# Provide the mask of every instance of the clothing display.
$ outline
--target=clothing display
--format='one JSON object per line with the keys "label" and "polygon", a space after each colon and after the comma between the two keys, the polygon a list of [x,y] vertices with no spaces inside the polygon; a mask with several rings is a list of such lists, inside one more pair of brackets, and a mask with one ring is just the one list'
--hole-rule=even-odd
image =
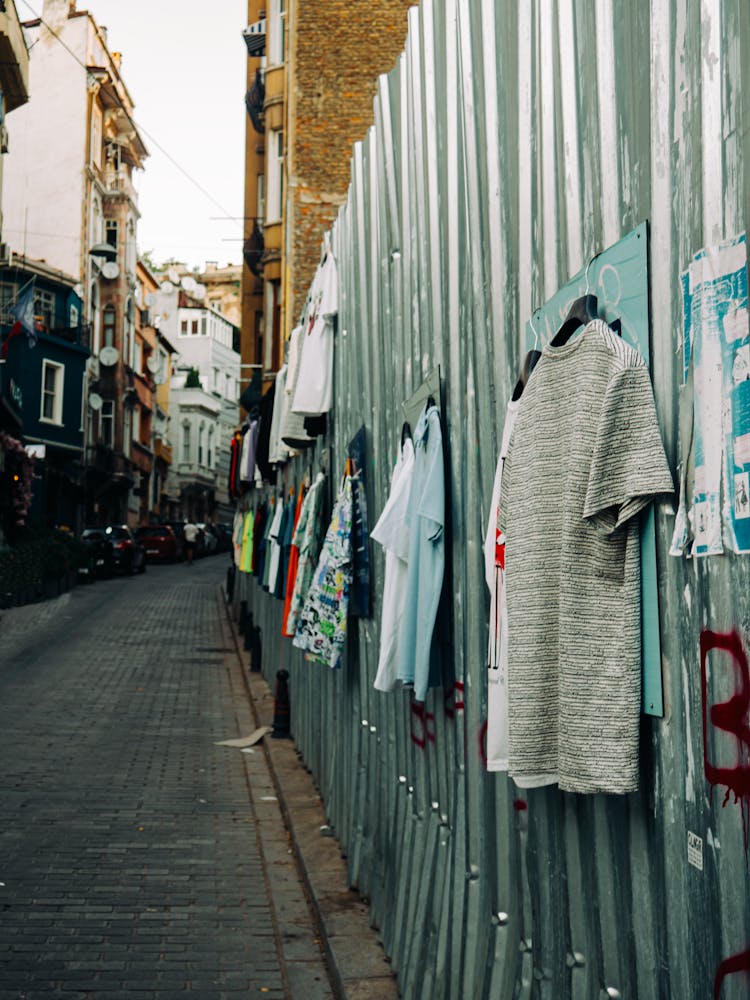
{"label": "clothing display", "polygon": [[338,667],[346,638],[349,597],[352,575],[352,477],[346,476],[335,506],[319,559],[299,619],[293,644],[308,653],[310,658],[334,668]]}
{"label": "clothing display", "polygon": [[304,326],[298,326],[292,332],[289,339],[287,376],[285,384],[286,399],[281,419],[281,438],[283,443],[296,450],[302,450],[314,443],[314,437],[309,434],[305,428],[305,420],[303,416],[292,411],[291,405],[298,381],[300,369],[302,343],[305,333]]}
{"label": "clothing display", "polygon": [[303,502],[299,520],[293,538],[293,544],[299,552],[297,570],[285,628],[285,635],[294,635],[303,605],[309,589],[313,573],[319,557],[324,528],[323,519],[323,505],[325,497],[325,476],[319,472]]}
{"label": "clothing display", "polygon": [[411,438],[407,437],[401,446],[392,476],[389,498],[370,536],[385,549],[385,570],[383,586],[379,658],[374,687],[381,691],[391,691],[398,684],[397,669],[398,639],[401,627],[407,581],[407,564],[409,545],[407,518],[407,507],[411,490],[414,464],[414,448]]}
{"label": "clothing display", "polygon": [[244,532],[245,517],[239,509],[235,511],[233,522],[232,538],[233,548],[233,558],[234,564],[238,570],[241,565],[241,557]]}
{"label": "clothing display", "polygon": [[257,445],[259,433],[259,422],[257,418],[248,419],[248,425],[247,430],[243,437],[243,442],[240,463],[240,480],[244,483],[253,483],[255,478],[256,459]]}
{"label": "clothing display", "polygon": [[295,541],[296,536],[306,493],[306,489],[303,485],[299,491],[292,528],[289,550],[288,567],[286,576],[284,606],[282,617],[282,635],[289,637],[294,636],[294,631],[289,629],[288,624],[289,616],[299,564],[299,549]]}
{"label": "clothing display", "polygon": [[285,363],[279,370],[276,376],[275,385],[274,403],[269,438],[269,463],[277,465],[285,463],[289,457],[289,448],[283,441],[281,437],[281,430],[287,403],[286,382],[288,367]]}
{"label": "clothing display", "polygon": [[520,401],[510,401],[507,407],[500,452],[496,469],[485,542],[485,577],[490,593],[489,637],[487,658],[488,676],[487,759],[487,771],[508,771],[508,660],[507,651],[508,633],[506,599],[504,582],[505,572],[505,537],[498,527],[499,509],[503,468]]}
{"label": "clothing display", "polygon": [[280,556],[279,570],[274,591],[274,596],[283,601],[286,595],[286,587],[292,540],[294,531],[297,504],[295,496],[292,491],[285,505],[279,534]]}
{"label": "clothing display", "polygon": [[248,511],[244,517],[242,525],[242,537],[239,568],[242,572],[250,573],[252,569],[253,541],[254,516],[252,511]]}
{"label": "clothing display", "polygon": [[672,493],[673,485],[661,440],[648,370],[639,354],[598,319],[588,323],[576,338],[560,347],[547,346],[525,390],[510,441],[502,475],[499,527],[506,537],[509,705],[509,771],[519,785],[557,780],[564,791],[629,793],[637,788],[641,661],[639,513],[656,494]]}
{"label": "clothing display", "polygon": [[305,316],[299,373],[292,400],[292,411],[305,416],[316,416],[329,412],[333,401],[333,376],[334,320],[338,310],[338,287],[337,268],[332,252],[328,250],[323,261],[316,271],[310,290]]}
{"label": "clothing display", "polygon": [[274,470],[269,459],[270,437],[275,398],[275,383],[267,390],[262,399],[259,410],[259,427],[257,437],[257,443],[255,451],[255,460],[262,480],[268,482],[272,480]]}
{"label": "clothing display", "polygon": [[275,580],[275,573],[278,567],[278,550],[276,544],[276,540],[282,509],[282,499],[273,497],[271,501],[264,534],[265,549],[264,554],[264,564],[261,579],[261,585],[267,592],[270,588],[271,573],[274,572],[274,582]]}
{"label": "clothing display", "polygon": [[267,503],[261,502],[258,506],[255,515],[253,533],[255,542],[252,555],[252,571],[254,575],[259,576],[262,572],[262,568],[260,564],[261,546],[261,541],[264,535],[267,511]]}
{"label": "clothing display", "polygon": [[398,654],[398,679],[414,686],[414,695],[417,701],[423,702],[428,688],[439,682],[433,665],[433,634],[443,581],[445,561],[444,521],[445,513],[445,483],[441,425],[438,408],[427,404],[422,410],[413,434],[415,454],[412,482],[406,514],[409,545],[406,588]]}

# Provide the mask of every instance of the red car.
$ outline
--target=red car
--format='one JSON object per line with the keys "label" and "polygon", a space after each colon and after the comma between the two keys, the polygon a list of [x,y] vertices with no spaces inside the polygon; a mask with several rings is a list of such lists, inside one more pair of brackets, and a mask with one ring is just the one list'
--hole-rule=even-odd
{"label": "red car", "polygon": [[179,557],[180,553],[178,540],[172,528],[168,525],[152,525],[141,527],[136,530],[136,538],[145,549],[147,561],[157,560],[173,562]]}

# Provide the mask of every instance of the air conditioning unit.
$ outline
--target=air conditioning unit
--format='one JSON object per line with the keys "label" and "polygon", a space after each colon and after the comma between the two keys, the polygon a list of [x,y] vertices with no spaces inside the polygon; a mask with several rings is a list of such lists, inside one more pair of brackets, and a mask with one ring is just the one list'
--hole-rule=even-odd
{"label": "air conditioning unit", "polygon": [[0,243],[0,266],[10,266],[12,253],[7,243]]}

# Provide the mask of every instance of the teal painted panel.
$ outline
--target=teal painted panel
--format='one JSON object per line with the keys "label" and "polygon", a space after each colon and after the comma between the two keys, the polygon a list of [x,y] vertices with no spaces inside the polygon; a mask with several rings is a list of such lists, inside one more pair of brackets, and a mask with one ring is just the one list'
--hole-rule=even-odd
{"label": "teal painted panel", "polygon": [[[622,337],[639,351],[650,368],[648,277],[648,230],[645,221],[628,235],[598,255],[577,275],[569,281],[542,307],[536,310],[526,325],[526,349],[548,343],[562,323],[572,302],[589,291],[597,296],[600,316],[609,323],[620,319]],[[645,714],[663,717],[663,699],[656,554],[655,520],[652,504],[643,518],[641,529],[642,597],[642,709]]]}

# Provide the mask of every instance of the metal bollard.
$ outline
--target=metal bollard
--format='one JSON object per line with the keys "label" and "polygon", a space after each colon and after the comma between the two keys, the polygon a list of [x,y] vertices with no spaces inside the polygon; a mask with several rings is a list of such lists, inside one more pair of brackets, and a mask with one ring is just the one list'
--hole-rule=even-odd
{"label": "metal bollard", "polygon": [[252,612],[247,612],[246,625],[244,633],[244,650],[252,650],[253,634],[255,629]]}
{"label": "metal bollard", "polygon": [[226,578],[226,596],[228,604],[232,602],[234,594],[235,578],[236,568],[233,562],[228,566]]}
{"label": "metal bollard", "polygon": [[261,672],[262,666],[262,651],[261,630],[259,626],[255,626],[250,629],[251,642],[250,640],[250,672]]}
{"label": "metal bollard", "polygon": [[281,668],[276,675],[277,679],[274,703],[273,729],[272,738],[288,738],[290,734],[290,706],[288,680],[289,674],[287,670]]}
{"label": "metal bollard", "polygon": [[248,604],[247,600],[241,600],[240,605],[240,610],[238,622],[238,634],[244,634],[247,628],[248,610]]}

